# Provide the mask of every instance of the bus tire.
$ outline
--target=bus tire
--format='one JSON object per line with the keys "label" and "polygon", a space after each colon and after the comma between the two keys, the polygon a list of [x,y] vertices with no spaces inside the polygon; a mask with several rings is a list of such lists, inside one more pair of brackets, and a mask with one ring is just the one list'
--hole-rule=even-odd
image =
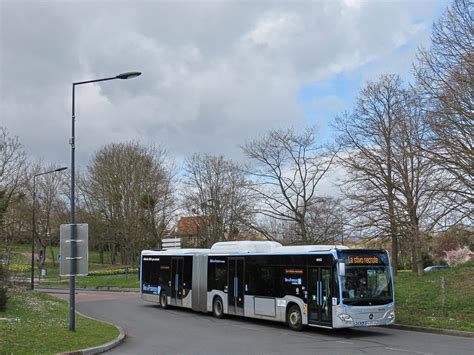
{"label": "bus tire", "polygon": [[299,331],[303,329],[303,324],[301,311],[298,305],[294,304],[288,309],[286,316],[286,322],[290,329],[294,330],[295,331]]}
{"label": "bus tire", "polygon": [[214,298],[213,303],[212,312],[214,317],[219,319],[223,318],[224,314],[224,310],[223,303],[221,297],[218,296]]}
{"label": "bus tire", "polygon": [[166,291],[165,293],[164,291],[160,293],[160,302],[161,308],[166,309],[168,308],[167,298]]}

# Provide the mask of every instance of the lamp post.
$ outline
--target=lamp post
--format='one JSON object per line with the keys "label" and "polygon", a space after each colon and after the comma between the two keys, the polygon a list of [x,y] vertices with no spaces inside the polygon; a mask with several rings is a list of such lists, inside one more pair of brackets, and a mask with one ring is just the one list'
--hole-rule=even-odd
{"label": "lamp post", "polygon": [[35,250],[36,228],[36,217],[35,213],[36,201],[36,177],[47,174],[57,172],[59,172],[67,169],[67,167],[63,167],[49,171],[33,175],[33,202],[32,225],[32,241],[31,264],[31,284],[30,286],[32,291],[34,288],[34,258]]}
{"label": "lamp post", "polygon": [[141,75],[141,72],[127,72],[110,77],[72,83],[72,134],[69,142],[71,146],[71,181],[70,212],[71,236],[70,241],[71,253],[70,251],[71,259],[70,277],[69,304],[69,331],[75,331],[75,283],[76,263],[75,256],[76,258],[76,246],[77,232],[75,223],[75,87],[79,85],[121,79],[129,79],[137,77]]}

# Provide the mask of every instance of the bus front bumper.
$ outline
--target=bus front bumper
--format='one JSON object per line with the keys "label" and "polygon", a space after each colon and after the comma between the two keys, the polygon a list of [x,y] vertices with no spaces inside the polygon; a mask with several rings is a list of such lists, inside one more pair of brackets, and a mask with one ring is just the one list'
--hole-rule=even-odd
{"label": "bus front bumper", "polygon": [[361,306],[359,307],[343,305],[333,306],[333,328],[364,327],[386,325],[392,325],[395,321],[395,317],[394,306],[392,302],[391,304],[379,306]]}

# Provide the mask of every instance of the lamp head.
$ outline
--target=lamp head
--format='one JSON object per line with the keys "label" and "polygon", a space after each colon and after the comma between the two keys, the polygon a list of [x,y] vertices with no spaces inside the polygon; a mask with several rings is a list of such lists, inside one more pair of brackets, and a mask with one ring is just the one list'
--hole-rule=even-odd
{"label": "lamp head", "polygon": [[68,167],[62,167],[57,169],[53,170],[56,172],[62,171],[68,169]]}
{"label": "lamp head", "polygon": [[131,79],[139,76],[143,73],[139,72],[125,72],[127,73],[122,73],[116,76],[116,78],[121,79]]}

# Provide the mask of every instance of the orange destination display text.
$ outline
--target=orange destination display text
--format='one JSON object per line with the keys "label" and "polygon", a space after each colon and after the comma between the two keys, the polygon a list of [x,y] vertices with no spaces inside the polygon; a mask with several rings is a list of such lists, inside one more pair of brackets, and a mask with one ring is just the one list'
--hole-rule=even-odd
{"label": "orange destination display text", "polygon": [[348,257],[348,263],[351,264],[375,264],[379,263],[379,258],[374,256],[375,257],[360,257],[357,256],[353,257]]}

